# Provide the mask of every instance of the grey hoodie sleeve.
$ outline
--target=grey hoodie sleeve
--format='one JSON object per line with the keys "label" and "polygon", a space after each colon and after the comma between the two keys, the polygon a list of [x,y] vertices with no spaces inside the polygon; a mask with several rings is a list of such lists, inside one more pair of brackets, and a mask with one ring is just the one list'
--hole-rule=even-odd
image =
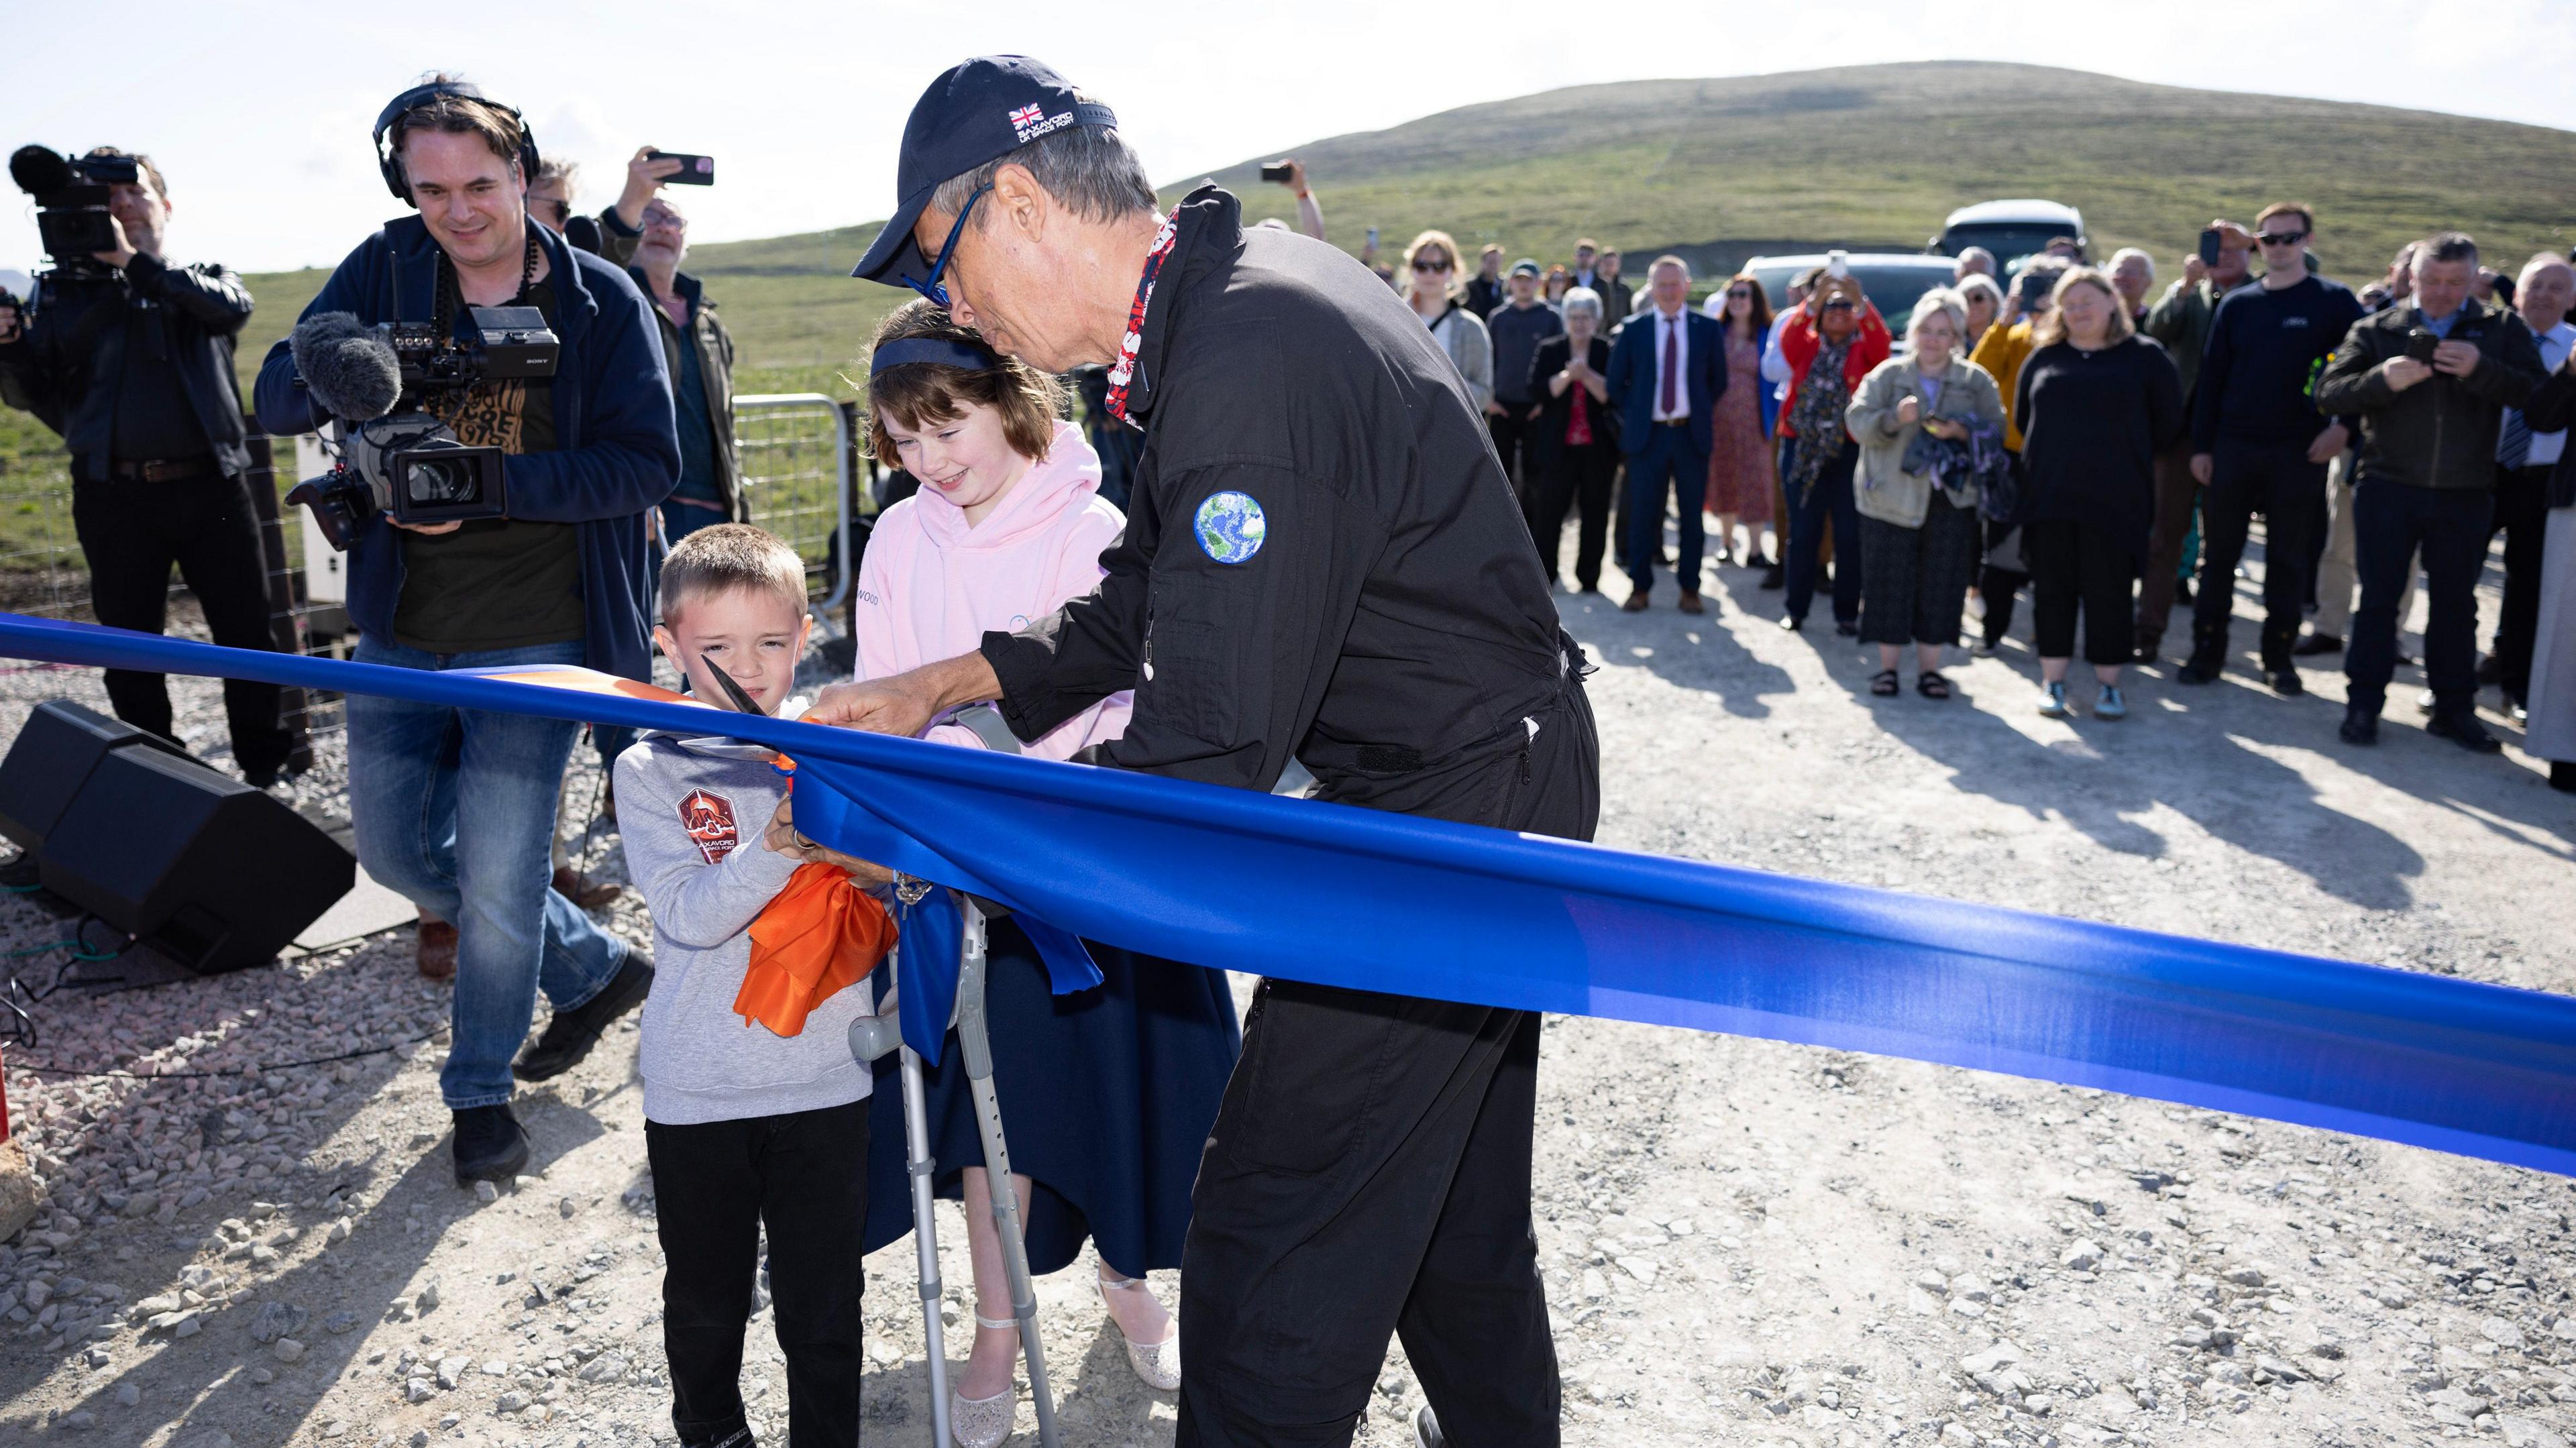
{"label": "grey hoodie sleeve", "polygon": [[801,862],[766,848],[760,839],[784,789],[741,786],[738,773],[723,794],[735,813],[736,839],[732,848],[712,864],[684,820],[680,802],[696,790],[692,757],[661,741],[648,739],[625,751],[618,761],[616,782],[619,822],[631,879],[644,898],[657,929],[676,944],[711,950],[740,935],[787,883]]}

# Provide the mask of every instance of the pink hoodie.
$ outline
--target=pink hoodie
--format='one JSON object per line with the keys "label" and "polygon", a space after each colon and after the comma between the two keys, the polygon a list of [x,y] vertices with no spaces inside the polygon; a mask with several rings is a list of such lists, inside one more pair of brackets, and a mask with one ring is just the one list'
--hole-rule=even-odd
{"label": "pink hoodie", "polygon": [[[1050,449],[979,524],[969,527],[962,510],[928,487],[882,513],[865,548],[856,595],[856,678],[876,679],[976,650],[985,631],[1016,631],[1055,612],[1067,600],[1092,592],[1103,575],[1098,556],[1122,535],[1125,520],[1118,509],[1097,496],[1101,463],[1076,426],[1058,421]],[[1029,755],[1061,760],[1092,744],[1120,737],[1132,710],[1132,692],[1122,690],[1023,747]],[[941,725],[926,737],[980,748],[974,735],[960,725]]]}

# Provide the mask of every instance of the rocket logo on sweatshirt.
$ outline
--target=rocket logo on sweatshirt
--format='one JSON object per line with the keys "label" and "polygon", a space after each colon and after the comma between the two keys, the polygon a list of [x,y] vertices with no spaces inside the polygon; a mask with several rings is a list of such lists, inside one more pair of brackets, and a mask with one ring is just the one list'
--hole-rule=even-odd
{"label": "rocket logo on sweatshirt", "polygon": [[732,804],[723,796],[701,789],[687,794],[678,804],[678,813],[684,828],[709,865],[720,863],[738,844],[738,833]]}

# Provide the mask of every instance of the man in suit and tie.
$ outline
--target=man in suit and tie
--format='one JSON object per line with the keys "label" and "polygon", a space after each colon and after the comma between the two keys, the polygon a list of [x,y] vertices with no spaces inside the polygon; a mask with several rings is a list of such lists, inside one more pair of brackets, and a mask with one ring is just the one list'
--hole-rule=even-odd
{"label": "man in suit and tie", "polygon": [[1654,261],[1649,274],[1650,305],[1620,331],[1613,348],[1607,381],[1613,406],[1618,409],[1627,468],[1626,513],[1622,523],[1632,589],[1623,610],[1636,613],[1648,608],[1654,566],[1661,554],[1661,525],[1668,488],[1677,495],[1680,516],[1679,609],[1688,615],[1704,612],[1698,589],[1704,545],[1702,506],[1709,469],[1715,401],[1728,382],[1721,325],[1688,307],[1690,275],[1686,262],[1670,254]]}

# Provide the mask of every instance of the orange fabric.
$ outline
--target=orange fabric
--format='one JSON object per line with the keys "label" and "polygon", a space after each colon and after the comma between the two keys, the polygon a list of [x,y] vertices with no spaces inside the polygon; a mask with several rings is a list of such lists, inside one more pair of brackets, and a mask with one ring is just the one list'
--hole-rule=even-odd
{"label": "orange fabric", "polygon": [[732,1008],[750,1025],[757,1021],[782,1038],[799,1035],[811,1011],[829,996],[866,978],[894,946],[898,930],[889,912],[873,897],[849,884],[848,871],[834,865],[811,861],[799,867],[786,886],[748,927],[752,945],[748,969]]}
{"label": "orange fabric", "polygon": [[486,677],[595,694],[616,695],[652,701],[714,707],[703,700],[655,685],[581,667],[568,665],[490,672]]}

